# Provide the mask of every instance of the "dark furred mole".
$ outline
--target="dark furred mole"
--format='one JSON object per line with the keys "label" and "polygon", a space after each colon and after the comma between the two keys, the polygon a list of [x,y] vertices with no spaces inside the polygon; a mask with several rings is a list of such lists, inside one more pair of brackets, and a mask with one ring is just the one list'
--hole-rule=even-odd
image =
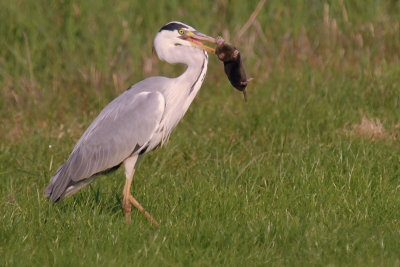
{"label": "dark furred mole", "polygon": [[224,62],[224,69],[227,76],[233,86],[240,91],[242,91],[244,96],[245,101],[247,101],[247,98],[245,89],[249,81],[251,81],[253,78],[246,79],[246,75],[241,58],[240,52],[237,48],[230,44],[226,43],[222,37],[217,37],[216,40],[217,43],[216,54],[220,60]]}

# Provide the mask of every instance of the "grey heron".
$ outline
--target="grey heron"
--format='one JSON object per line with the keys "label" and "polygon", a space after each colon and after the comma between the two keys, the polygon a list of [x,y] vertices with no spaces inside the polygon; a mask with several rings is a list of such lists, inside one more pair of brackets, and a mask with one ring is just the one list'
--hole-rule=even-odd
{"label": "grey heron", "polygon": [[118,167],[123,163],[126,179],[123,194],[122,206],[126,219],[130,222],[131,203],[154,224],[158,224],[131,194],[130,188],[135,170],[135,166],[139,158],[163,144],[167,141],[172,131],[184,115],[201,87],[207,71],[208,59],[208,52],[215,53],[215,50],[202,42],[216,43],[214,38],[201,33],[190,26],[180,22],[172,21],[162,27],[155,37],[154,42],[154,48],[159,58],[171,64],[180,63],[187,65],[187,69],[179,76],[175,78],[169,78],[160,76],[150,77],[135,84],[108,104],[99,114],[79,139],[65,163],[61,165],[52,177],[44,192],[51,201],[57,202],[75,193],[92,182],[96,177],[96,175]]}

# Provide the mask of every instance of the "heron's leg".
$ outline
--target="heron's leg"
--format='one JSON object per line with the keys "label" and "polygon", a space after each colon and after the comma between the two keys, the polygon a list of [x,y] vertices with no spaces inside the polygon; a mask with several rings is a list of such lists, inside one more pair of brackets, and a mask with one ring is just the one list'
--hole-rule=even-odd
{"label": "heron's leg", "polygon": [[131,223],[130,212],[131,214],[131,203],[150,220],[150,222],[158,226],[159,225],[157,221],[150,215],[132,195],[130,189],[133,180],[133,176],[135,171],[134,166],[136,163],[137,158],[128,158],[124,163],[125,167],[126,181],[123,191],[123,196],[122,206],[124,213],[128,223]]}
{"label": "heron's leg", "polygon": [[132,204],[149,219],[150,222],[157,226],[159,225],[157,221],[151,216],[151,214],[145,210],[144,209],[138,201],[137,201],[131,194],[129,199]]}
{"label": "heron's leg", "polygon": [[126,182],[124,186],[123,193],[123,198],[122,205],[123,211],[128,223],[132,223],[131,222],[130,214],[132,209],[131,207],[130,200],[130,189],[133,178],[134,169],[133,168],[132,175],[128,178],[127,176]]}

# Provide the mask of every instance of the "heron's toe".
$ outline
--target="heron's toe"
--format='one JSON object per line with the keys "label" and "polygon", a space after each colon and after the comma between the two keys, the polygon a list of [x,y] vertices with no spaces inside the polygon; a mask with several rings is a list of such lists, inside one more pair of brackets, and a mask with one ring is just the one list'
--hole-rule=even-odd
{"label": "heron's toe", "polygon": [[122,208],[125,216],[127,220],[128,225],[129,224],[131,223],[131,219],[130,214],[132,210],[132,208],[131,204],[129,200],[129,198],[124,198],[122,202]]}

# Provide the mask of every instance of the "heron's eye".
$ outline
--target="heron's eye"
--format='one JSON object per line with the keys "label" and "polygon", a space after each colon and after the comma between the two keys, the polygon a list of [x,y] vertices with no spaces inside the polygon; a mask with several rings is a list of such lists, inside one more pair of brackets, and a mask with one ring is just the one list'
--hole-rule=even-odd
{"label": "heron's eye", "polygon": [[182,35],[185,33],[184,29],[179,29],[178,32],[181,36]]}

